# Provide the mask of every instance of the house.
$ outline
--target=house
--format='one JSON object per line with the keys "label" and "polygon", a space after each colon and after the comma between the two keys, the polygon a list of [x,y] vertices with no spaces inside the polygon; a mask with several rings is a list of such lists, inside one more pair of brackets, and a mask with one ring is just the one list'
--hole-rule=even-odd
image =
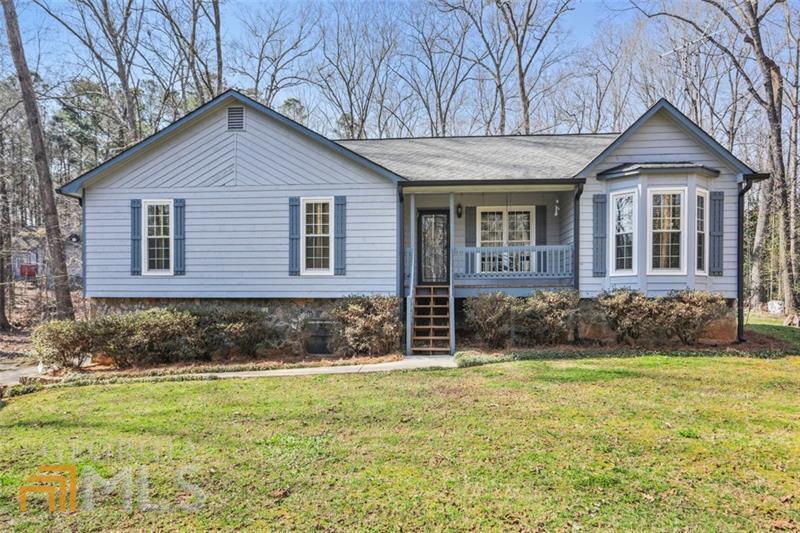
{"label": "house", "polygon": [[659,101],[621,134],[498,136],[333,141],[234,91],[228,91],[124,152],[63,186],[58,192],[80,199],[83,210],[85,292],[99,311],[177,301],[255,302],[280,310],[302,308],[323,316],[331,301],[352,294],[396,295],[406,299],[407,352],[452,353],[454,347],[457,301],[489,290],[524,295],[539,289],[576,288],[587,300],[615,287],[630,287],[654,296],[685,288],[713,291],[741,304],[743,196],[754,181],[766,178],[743,163],[665,100]]}

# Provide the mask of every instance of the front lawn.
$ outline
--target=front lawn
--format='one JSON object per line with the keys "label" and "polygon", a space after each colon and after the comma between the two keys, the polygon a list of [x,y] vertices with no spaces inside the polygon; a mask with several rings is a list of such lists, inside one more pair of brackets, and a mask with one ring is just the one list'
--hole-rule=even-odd
{"label": "front lawn", "polygon": [[[0,412],[0,524],[19,529],[206,529],[211,528],[298,529],[557,529],[587,527],[646,529],[759,529],[800,527],[800,357],[767,360],[730,357],[647,357],[518,362],[455,370],[226,381],[133,384],[56,389],[12,399]],[[18,513],[16,491],[39,464],[77,463],[82,487],[93,471],[102,478],[121,481],[108,497],[96,490],[93,509],[49,519],[42,501],[35,499],[28,514]],[[124,507],[126,479],[132,480],[132,511]],[[174,479],[177,471],[186,479],[182,486]],[[146,504],[160,508],[143,512]],[[82,492],[78,505],[88,502]]]}

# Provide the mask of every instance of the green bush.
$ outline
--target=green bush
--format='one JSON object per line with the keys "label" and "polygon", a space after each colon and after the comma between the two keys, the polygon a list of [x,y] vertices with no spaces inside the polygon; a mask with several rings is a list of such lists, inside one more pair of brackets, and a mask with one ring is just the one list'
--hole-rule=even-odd
{"label": "green bush", "polygon": [[514,321],[514,336],[523,345],[556,344],[567,342],[570,337],[570,332],[575,323],[573,318],[577,311],[580,299],[577,291],[540,291],[527,298],[518,299],[515,306]]}
{"label": "green bush", "polygon": [[93,321],[93,331],[96,335],[98,351],[102,351],[112,359],[117,367],[121,368],[178,362],[193,361],[203,358],[201,337],[196,318],[189,311],[161,308],[155,308],[128,314],[110,314]]}
{"label": "green bush", "polygon": [[671,293],[668,297],[658,299],[663,310],[659,317],[664,329],[669,331],[685,344],[696,344],[701,334],[713,320],[720,318],[727,312],[727,305],[724,298],[717,294],[701,291],[684,290]]}
{"label": "green bush", "polygon": [[42,323],[36,327],[32,335],[33,353],[47,365],[62,368],[79,368],[87,357],[91,356],[94,350],[94,338],[90,324],[84,321],[66,320],[55,320]]}
{"label": "green bush", "polygon": [[395,297],[371,296],[353,296],[338,301],[331,312],[331,316],[335,324],[333,335],[333,347],[336,355],[351,356],[366,355],[370,356],[387,354],[399,348],[403,330],[403,326],[400,316],[399,300]]}
{"label": "green bush", "polygon": [[627,289],[620,289],[612,292],[601,293],[597,299],[598,305],[606,317],[619,342],[625,342],[636,343],[643,336],[650,339],[663,338],[670,335],[664,328],[658,316],[665,311],[659,307],[659,303],[656,299],[648,298],[640,292]]}
{"label": "green bush", "polygon": [[202,306],[193,306],[185,309],[196,318],[201,340],[201,352],[209,357],[227,358],[234,349],[238,354],[250,357],[255,356],[259,348],[265,345],[272,346],[279,342],[281,337],[277,328],[269,324],[267,315],[258,308],[249,306],[235,306],[231,307],[219,306],[206,307]]}
{"label": "green bush", "polygon": [[482,294],[476,297],[469,298],[465,301],[464,308],[466,323],[472,327],[479,341],[492,348],[501,348],[505,346],[511,336],[516,307],[518,303],[516,298],[501,292]]}

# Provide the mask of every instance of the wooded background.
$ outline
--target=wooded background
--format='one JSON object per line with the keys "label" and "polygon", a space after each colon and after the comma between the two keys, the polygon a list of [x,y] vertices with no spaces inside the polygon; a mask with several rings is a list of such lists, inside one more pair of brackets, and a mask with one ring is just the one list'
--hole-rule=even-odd
{"label": "wooded background", "polygon": [[[773,178],[754,187],[747,201],[745,278],[748,303],[756,307],[771,299],[783,300],[787,313],[794,313],[798,274],[798,192],[800,100],[800,0],[609,1],[588,11],[576,0],[449,0],[243,3],[223,0],[35,0],[19,3],[21,47],[37,51],[28,57],[54,187],[64,183],[161,128],[232,86],[332,139],[464,135],[621,132],[647,108],[663,96],[754,169],[772,173]],[[11,283],[11,255],[16,236],[42,228],[47,206],[39,188],[43,171],[36,169],[30,125],[11,48],[4,39],[0,44],[0,287],[0,328],[5,324],[5,295]],[[57,198],[61,234],[81,234],[78,202]],[[57,35],[60,52],[56,63],[43,56],[42,41]],[[12,2],[3,0],[8,28]]]}

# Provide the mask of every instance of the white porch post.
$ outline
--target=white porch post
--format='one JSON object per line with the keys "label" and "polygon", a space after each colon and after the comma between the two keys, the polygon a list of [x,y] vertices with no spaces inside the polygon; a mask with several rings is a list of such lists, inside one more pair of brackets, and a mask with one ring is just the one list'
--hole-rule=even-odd
{"label": "white porch post", "polygon": [[411,250],[411,263],[409,266],[409,291],[406,300],[406,355],[412,355],[412,348],[414,300],[416,277],[416,217],[415,194],[411,193],[409,196],[409,243]]}
{"label": "white porch post", "polygon": [[454,276],[453,266],[454,262],[455,234],[455,218],[456,216],[454,195],[451,191],[449,194],[449,252],[448,256],[449,262],[449,319],[450,353],[452,356],[455,352],[455,319],[454,296],[454,284],[453,280]]}

